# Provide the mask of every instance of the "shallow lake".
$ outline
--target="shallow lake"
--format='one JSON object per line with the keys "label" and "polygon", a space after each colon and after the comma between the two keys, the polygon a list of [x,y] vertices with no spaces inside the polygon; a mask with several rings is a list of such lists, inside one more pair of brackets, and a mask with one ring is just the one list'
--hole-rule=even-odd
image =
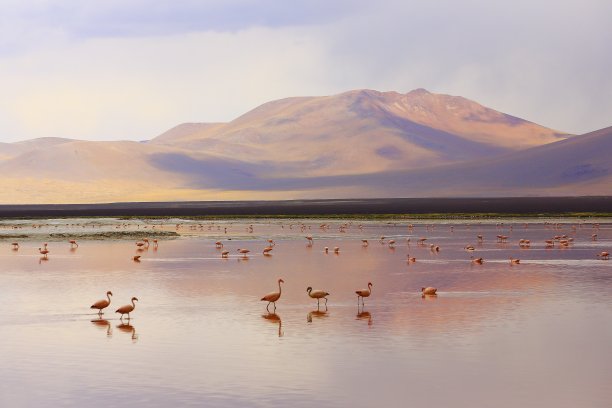
{"label": "shallow lake", "polygon": [[[612,224],[557,220],[559,224],[540,222],[451,221],[411,222],[296,220],[163,221],[79,220],[3,221],[0,233],[10,237],[0,241],[0,407],[59,406],[206,406],[403,407],[424,404],[434,407],[609,407],[612,400],[612,262],[596,257],[599,252],[612,250]],[[95,239],[95,233],[105,230],[146,232],[152,245],[138,252],[134,239]],[[275,313],[269,313],[260,297],[278,289],[277,278],[285,279]],[[89,306],[109,290],[113,292],[112,302],[101,318]],[[327,308],[307,295],[307,286],[330,292]],[[129,321],[113,311],[134,297],[139,299]],[[546,247],[545,240],[565,235],[574,240],[567,246]],[[372,294],[358,307],[355,290],[364,288],[372,281]],[[425,285],[439,288],[437,297],[422,297],[420,291]],[[65,236],[83,236],[93,233],[72,249]],[[269,257],[261,253],[269,238],[276,243]],[[37,251],[44,241],[49,244],[47,260]],[[518,247],[519,238],[531,240],[530,248]],[[483,265],[471,263],[470,256],[485,258]],[[245,259],[236,251],[241,247],[251,251]],[[160,231],[180,233],[176,238],[161,235]],[[496,235],[507,235],[507,242],[498,242]],[[230,250],[229,258],[222,259],[221,250]],[[519,265],[510,265],[510,258],[520,258]],[[12,241],[19,241],[19,250],[12,249]],[[417,261],[408,264],[407,253]],[[157,249],[151,239],[158,237]]]}

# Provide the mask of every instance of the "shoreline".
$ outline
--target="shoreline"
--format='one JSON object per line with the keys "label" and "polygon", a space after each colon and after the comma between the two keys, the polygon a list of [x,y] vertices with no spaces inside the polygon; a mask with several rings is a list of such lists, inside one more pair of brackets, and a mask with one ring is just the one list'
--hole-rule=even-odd
{"label": "shoreline", "polygon": [[123,217],[246,218],[298,218],[302,217],[317,218],[376,218],[380,219],[397,218],[485,218],[508,217],[612,217],[612,196],[589,196],[587,197],[538,197],[476,198],[419,198],[339,199],[264,201],[218,201],[113,203],[91,204],[50,204],[0,205],[0,217],[5,218]]}

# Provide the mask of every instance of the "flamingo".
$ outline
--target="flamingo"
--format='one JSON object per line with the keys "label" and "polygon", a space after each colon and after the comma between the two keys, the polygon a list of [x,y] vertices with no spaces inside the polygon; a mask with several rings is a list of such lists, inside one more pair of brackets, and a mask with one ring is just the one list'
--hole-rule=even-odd
{"label": "flamingo", "polygon": [[363,239],[361,240],[362,242],[362,246],[366,247],[367,245],[368,247],[369,243],[367,239]]}
{"label": "flamingo", "polygon": [[263,249],[263,255],[269,256],[271,255],[270,253],[273,249],[273,247],[271,246],[269,246]]}
{"label": "flamingo", "polygon": [[244,258],[246,258],[248,253],[251,251],[247,249],[239,249],[236,251],[243,255]]}
{"label": "flamingo", "polygon": [[136,262],[140,262],[141,255],[140,257],[140,255],[137,255],[133,256],[133,261]]}
{"label": "flamingo", "polygon": [[508,258],[510,259],[510,265],[515,265],[520,264],[520,259],[513,259],[512,257]]}
{"label": "flamingo", "polygon": [[475,247],[473,245],[469,244],[464,248],[464,249],[468,251],[474,251],[475,249]]}
{"label": "flamingo", "polygon": [[120,313],[121,315],[120,319],[121,318],[122,319],[124,314],[128,314],[128,319],[130,319],[130,313],[135,309],[135,305],[134,301],[138,301],[138,298],[132,296],[131,300],[131,304],[126,305],[122,306],[116,310],[116,313]]}
{"label": "flamingo", "polygon": [[77,242],[75,241],[77,240],[69,240],[69,242],[71,246],[72,249],[75,245],[77,247],[79,246]]}
{"label": "flamingo", "polygon": [[476,258],[475,259],[472,255],[470,258],[471,259],[471,263],[478,264],[482,264],[484,263],[484,259],[482,257]]}
{"label": "flamingo", "polygon": [[394,247],[395,245],[395,240],[392,239],[388,241],[388,246],[390,247]]}
{"label": "flamingo", "polygon": [[216,248],[223,248],[223,243],[220,241],[216,241],[215,244]]}
{"label": "flamingo", "polygon": [[47,249],[46,248],[46,243],[45,245],[45,249],[39,248],[38,248],[40,255],[41,253],[46,260],[48,257],[48,253],[51,252]]}
{"label": "flamingo", "polygon": [[221,252],[221,257],[224,258],[228,258],[229,256],[230,251],[226,250],[225,250]]}
{"label": "flamingo", "polygon": [[269,246],[273,246],[271,247],[275,246],[275,243],[273,239],[268,239]]}
{"label": "flamingo", "polygon": [[322,290],[313,290],[310,286],[306,289],[307,291],[309,296],[314,299],[317,299],[317,305],[319,308],[319,303],[321,298],[325,299],[325,305],[327,308],[327,296],[330,295],[330,294]]}
{"label": "flamingo", "polygon": [[340,250],[340,248],[338,247],[334,247],[334,252],[335,254],[339,254]]}
{"label": "flamingo", "polygon": [[408,253],[407,256],[407,261],[408,263],[412,263],[416,262],[416,258],[414,257],[410,257]]}
{"label": "flamingo", "polygon": [[312,236],[311,237],[310,235],[305,237],[308,241],[308,246],[312,246],[313,244],[313,240]]}
{"label": "flamingo", "polygon": [[107,299],[105,299],[99,300],[90,306],[91,309],[98,309],[98,314],[103,314],[102,310],[109,306],[111,302],[111,300],[110,296],[112,296],[113,295],[111,291],[107,291],[106,293]]}
{"label": "flamingo", "polygon": [[599,257],[603,260],[608,260],[609,258],[609,252],[605,251],[600,252],[602,253],[597,254],[597,257]]}
{"label": "flamingo", "polygon": [[154,248],[158,248],[158,241],[157,239],[153,239]]}
{"label": "flamingo", "polygon": [[483,242],[483,236],[479,234],[480,235],[477,235],[478,242]]}
{"label": "flamingo", "polygon": [[324,247],[324,251],[327,255],[328,254],[329,248],[328,247]]}
{"label": "flamingo", "polygon": [[363,306],[364,304],[363,298],[368,297],[371,295],[371,290],[372,286],[373,286],[371,282],[368,282],[368,289],[363,289],[355,291],[356,295],[357,293],[358,304],[359,306],[359,299],[361,296],[362,304]]}
{"label": "flamingo", "polygon": [[13,246],[13,250],[18,250],[19,248],[19,243],[17,242],[13,242],[11,245]]}
{"label": "flamingo", "polygon": [[436,295],[437,289],[438,288],[430,287],[423,287],[421,288],[422,294],[423,296],[428,295]]}
{"label": "flamingo", "polygon": [[266,307],[269,313],[269,311],[268,307],[271,302],[274,306],[274,310],[276,310],[276,304],[275,306],[276,301],[278,301],[281,296],[281,283],[284,283],[284,280],[281,278],[278,279],[278,283],[279,291],[277,292],[272,292],[267,294],[261,298],[261,301],[267,301],[268,303]]}

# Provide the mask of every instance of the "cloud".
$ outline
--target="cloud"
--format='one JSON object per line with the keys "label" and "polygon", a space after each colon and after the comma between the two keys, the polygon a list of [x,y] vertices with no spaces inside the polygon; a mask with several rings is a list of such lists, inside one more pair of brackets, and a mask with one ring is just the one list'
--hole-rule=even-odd
{"label": "cloud", "polygon": [[612,14],[612,4],[601,0],[556,2],[519,0],[512,3],[483,1],[437,1],[325,2],[321,0],[298,2],[266,1],[180,1],[139,1],[123,2],[39,1],[21,2],[4,0],[0,23],[0,137],[4,141],[44,136],[58,136],[92,139],[148,139],[179,123],[189,121],[227,121],[266,101],[289,96],[333,94],[358,87],[405,92],[422,86],[436,92],[465,96],[501,111],[565,131],[579,133],[611,125],[612,99],[612,56],[606,51],[612,39],[607,17]]}

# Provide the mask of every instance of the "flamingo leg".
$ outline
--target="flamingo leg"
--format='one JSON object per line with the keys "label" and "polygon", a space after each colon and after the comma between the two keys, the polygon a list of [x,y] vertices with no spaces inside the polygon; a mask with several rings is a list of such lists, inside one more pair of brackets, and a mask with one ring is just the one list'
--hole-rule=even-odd
{"label": "flamingo leg", "polygon": [[325,304],[327,307],[327,298],[323,298],[325,299]]}
{"label": "flamingo leg", "polygon": [[266,307],[266,308],[269,313],[269,304],[272,302],[269,302]]}

